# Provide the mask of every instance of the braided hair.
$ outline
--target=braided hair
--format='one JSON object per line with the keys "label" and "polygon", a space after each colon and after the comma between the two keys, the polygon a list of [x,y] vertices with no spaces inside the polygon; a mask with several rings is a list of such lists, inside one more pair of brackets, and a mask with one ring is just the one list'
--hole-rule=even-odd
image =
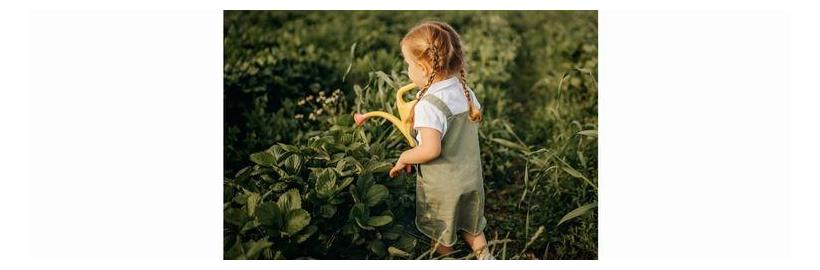
{"label": "braided hair", "polygon": [[[481,112],[475,106],[472,100],[470,92],[467,87],[466,80],[463,46],[461,44],[460,37],[456,31],[449,25],[443,22],[431,21],[427,21],[419,24],[412,28],[404,37],[401,42],[402,47],[407,46],[409,52],[419,61],[426,61],[432,68],[428,77],[426,84],[420,88],[417,99],[421,99],[437,77],[445,78],[454,74],[458,74],[468,106],[470,120],[476,122],[481,120]],[[407,120],[412,125],[414,118],[415,105],[414,105]]]}

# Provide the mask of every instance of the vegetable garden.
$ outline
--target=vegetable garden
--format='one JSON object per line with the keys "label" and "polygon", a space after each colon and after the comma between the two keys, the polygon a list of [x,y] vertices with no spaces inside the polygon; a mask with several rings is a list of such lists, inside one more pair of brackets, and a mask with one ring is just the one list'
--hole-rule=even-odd
{"label": "vegetable garden", "polygon": [[480,125],[481,151],[485,178],[487,234],[494,255],[501,259],[597,259],[598,160],[597,155],[597,12],[593,11],[342,11],[224,11],[224,57],[224,259],[470,259],[473,255],[461,240],[454,255],[440,256],[431,252],[431,244],[415,227],[415,176],[403,174],[391,179],[386,173],[407,145],[400,132],[381,118],[358,128],[352,118],[354,112],[379,111],[394,113],[394,91],[409,82],[397,43],[405,32],[424,17],[447,22],[460,32],[467,52],[468,81],[482,104],[484,119]]}

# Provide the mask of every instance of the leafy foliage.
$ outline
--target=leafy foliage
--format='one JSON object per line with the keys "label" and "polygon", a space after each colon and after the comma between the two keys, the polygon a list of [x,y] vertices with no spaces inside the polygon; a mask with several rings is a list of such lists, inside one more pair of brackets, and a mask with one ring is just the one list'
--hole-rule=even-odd
{"label": "leafy foliage", "polygon": [[[488,220],[487,236],[496,257],[507,259],[596,259],[597,255],[597,12],[495,11],[455,11],[441,12],[401,11],[303,12],[296,11],[226,11],[224,30],[225,159],[224,182],[224,258],[229,259],[297,259],[302,258],[347,259],[353,258],[392,259],[434,258],[428,240],[416,230],[413,220],[415,213],[415,176],[403,175],[391,180],[386,173],[406,145],[400,133],[379,118],[362,127],[354,127],[352,113],[378,110],[394,113],[394,90],[408,82],[397,42],[420,17],[446,21],[461,32],[468,59],[468,82],[480,99],[485,117],[480,126],[481,152],[488,199],[485,214]],[[467,245],[460,242],[456,248],[462,251],[451,257],[470,258]]]}

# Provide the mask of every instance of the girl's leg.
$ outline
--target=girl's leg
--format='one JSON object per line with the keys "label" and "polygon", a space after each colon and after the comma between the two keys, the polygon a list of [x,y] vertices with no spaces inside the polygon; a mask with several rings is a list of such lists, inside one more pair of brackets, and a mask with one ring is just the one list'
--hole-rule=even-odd
{"label": "girl's leg", "polygon": [[463,232],[463,236],[466,242],[468,243],[472,250],[476,251],[484,248],[488,245],[487,244],[486,238],[483,232],[480,233],[476,235],[473,235],[467,232]]}
{"label": "girl's leg", "polygon": [[454,251],[453,247],[444,246],[444,245],[435,241],[433,241],[433,245],[439,255],[443,255],[448,254]]}
{"label": "girl's leg", "polygon": [[483,232],[476,235],[473,235],[467,232],[463,232],[463,236],[465,240],[470,246],[476,256],[476,258],[480,260],[487,259],[495,259],[489,251],[486,238]]}

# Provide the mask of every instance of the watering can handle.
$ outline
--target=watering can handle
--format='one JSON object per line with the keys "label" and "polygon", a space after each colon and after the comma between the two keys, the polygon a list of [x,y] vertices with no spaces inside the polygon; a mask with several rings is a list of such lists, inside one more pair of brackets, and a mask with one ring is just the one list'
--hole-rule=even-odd
{"label": "watering can handle", "polygon": [[410,83],[400,88],[397,92],[397,102],[401,104],[405,104],[408,102],[404,100],[404,94],[409,91],[417,87],[416,86],[414,83]]}

